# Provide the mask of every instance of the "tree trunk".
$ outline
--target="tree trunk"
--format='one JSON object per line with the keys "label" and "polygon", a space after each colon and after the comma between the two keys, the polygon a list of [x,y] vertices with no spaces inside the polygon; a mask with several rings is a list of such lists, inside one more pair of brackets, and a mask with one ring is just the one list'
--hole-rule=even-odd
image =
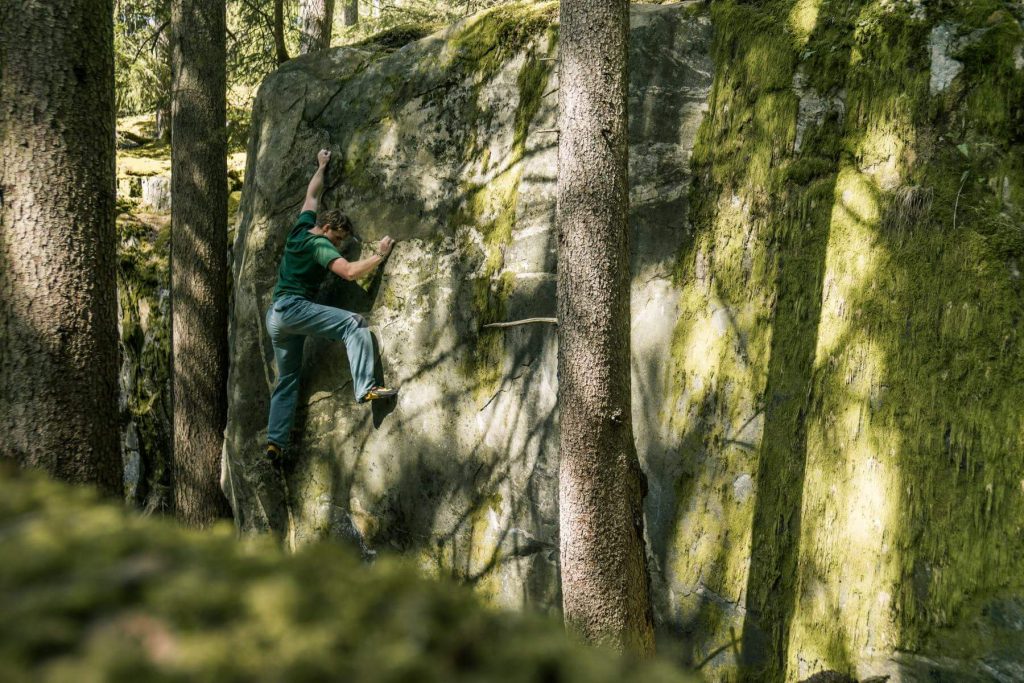
{"label": "tree trunk", "polygon": [[358,0],[350,0],[343,5],[343,23],[346,27],[358,25]]}
{"label": "tree trunk", "polygon": [[278,64],[282,64],[290,59],[284,39],[284,5],[283,0],[274,0],[273,13],[273,34],[276,56]]}
{"label": "tree trunk", "polygon": [[171,247],[173,410],[174,425],[172,475],[176,513],[182,522],[203,527],[226,512],[226,502],[219,488],[221,442],[226,421],[227,335],[227,201],[225,105],[225,1],[175,0],[172,6],[173,47],[172,132],[172,243]]}
{"label": "tree trunk", "polygon": [[558,272],[560,451],[559,495],[562,592],[565,620],[589,641],[649,655],[654,647],[642,513],[645,482],[636,454],[631,424],[630,331],[630,259],[627,220],[628,211],[627,82],[628,1],[589,3],[582,0],[563,0],[560,7],[560,117],[558,189]]}
{"label": "tree trunk", "polygon": [[161,71],[160,84],[160,93],[157,103],[155,121],[155,137],[159,142],[170,143],[171,139],[171,92],[172,88],[170,63],[171,59],[170,42],[170,27],[168,26],[161,31],[154,46],[154,59],[167,66],[166,71]]}
{"label": "tree trunk", "polygon": [[0,297],[0,453],[25,466],[39,467],[66,481],[97,484],[107,495],[123,494],[118,415],[118,347],[116,279],[113,35],[112,0],[20,1],[0,0]]}
{"label": "tree trunk", "polygon": [[334,0],[302,0],[300,10],[300,18],[302,29],[300,40],[300,53],[305,54],[324,50],[330,46],[334,9]]}

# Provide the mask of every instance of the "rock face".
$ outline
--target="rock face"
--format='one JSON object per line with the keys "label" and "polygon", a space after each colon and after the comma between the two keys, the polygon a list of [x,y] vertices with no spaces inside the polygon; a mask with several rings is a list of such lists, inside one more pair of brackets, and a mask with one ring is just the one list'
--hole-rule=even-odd
{"label": "rock face", "polygon": [[[906,680],[1013,680],[1024,672],[1022,490],[1024,351],[1015,329],[1024,312],[1019,271],[1024,252],[1021,21],[995,0],[972,0],[932,11],[901,1],[773,2],[633,6],[630,92],[634,425],[650,488],[646,508],[656,616],[680,656],[723,680],[799,680],[821,673]],[[292,546],[321,537],[353,538],[366,553],[405,552],[435,572],[458,576],[501,605],[558,606],[555,328],[546,324],[484,329],[488,323],[554,315],[556,97],[555,5],[508,5],[390,53],[370,45],[291,60],[266,80],[256,103],[234,257],[230,414],[225,444],[224,485],[242,530],[277,532]],[[285,235],[296,216],[319,147],[333,148],[336,160],[323,203],[347,210],[366,243],[387,233],[401,240],[382,274],[364,283],[327,283],[320,299],[366,316],[377,337],[384,376],[403,390],[393,406],[356,406],[342,344],[308,339],[291,466],[279,474],[261,461],[274,360],[263,322]]]}
{"label": "rock face", "polygon": [[154,211],[170,211],[170,178],[165,176],[156,176],[152,177],[144,177],[140,179],[141,189],[141,204],[150,208]]}
{"label": "rock face", "polygon": [[[246,189],[235,248],[236,285],[232,335],[231,413],[226,444],[226,486],[242,529],[280,530],[293,544],[328,535],[356,534],[366,550],[397,549],[417,555],[426,566],[467,579],[501,604],[559,605],[557,578],[557,440],[555,327],[547,323],[483,330],[484,323],[554,315],[554,194],[557,138],[554,4],[505,7],[383,57],[367,50],[344,49],[290,62],[265,82],[255,108]],[[632,152],[635,253],[637,428],[642,452],[673,449],[663,425],[665,372],[679,292],[669,281],[674,258],[686,238],[687,163],[711,81],[709,19],[678,7],[633,10]],[[318,147],[336,150],[324,206],[345,208],[366,243],[387,233],[401,240],[381,277],[359,285],[334,280],[321,293],[322,301],[364,314],[377,337],[385,378],[403,387],[396,405],[355,405],[344,348],[336,342],[307,341],[304,380],[286,496],[261,461],[274,363],[263,322],[284,238],[297,213]]]}

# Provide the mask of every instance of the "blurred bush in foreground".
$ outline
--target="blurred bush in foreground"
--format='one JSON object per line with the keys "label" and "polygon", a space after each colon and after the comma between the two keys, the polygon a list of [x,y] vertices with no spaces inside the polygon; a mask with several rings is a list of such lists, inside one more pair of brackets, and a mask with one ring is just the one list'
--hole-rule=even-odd
{"label": "blurred bush in foreground", "polygon": [[641,663],[572,642],[557,622],[539,616],[495,611],[482,606],[465,587],[420,578],[414,569],[391,559],[367,567],[340,546],[318,545],[288,557],[264,540],[237,541],[228,526],[204,533],[186,531],[165,520],[143,518],[98,500],[92,492],[63,485],[37,476],[0,468],[0,680],[11,681],[351,681],[371,683],[390,681],[683,681],[688,679],[664,663]]}

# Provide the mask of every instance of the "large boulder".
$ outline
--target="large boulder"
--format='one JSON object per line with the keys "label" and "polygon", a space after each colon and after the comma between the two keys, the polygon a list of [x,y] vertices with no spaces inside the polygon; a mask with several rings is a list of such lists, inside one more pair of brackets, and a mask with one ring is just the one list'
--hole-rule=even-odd
{"label": "large boulder", "polygon": [[[485,330],[488,323],[555,315],[555,234],[553,230],[557,136],[556,4],[505,5],[387,55],[372,47],[340,49],[290,61],[265,81],[255,104],[248,167],[234,256],[236,283],[231,338],[230,416],[225,449],[226,488],[241,529],[278,531],[294,544],[328,535],[356,536],[366,552],[392,548],[416,555],[425,566],[469,580],[501,604],[558,605],[556,346],[555,326],[543,323]],[[686,235],[687,163],[711,81],[709,18],[679,5],[632,9],[631,163],[633,171],[635,420],[640,452],[665,452],[675,447],[664,427],[665,372],[679,293],[669,276]],[[346,209],[366,244],[388,233],[400,241],[382,273],[359,285],[332,279],[321,292],[321,301],[365,315],[376,335],[384,377],[402,389],[395,405],[356,405],[343,344],[319,340],[306,341],[302,395],[293,440],[293,465],[283,481],[263,463],[267,409],[275,368],[264,321],[285,236],[296,217],[320,147],[335,150],[323,205]]]}

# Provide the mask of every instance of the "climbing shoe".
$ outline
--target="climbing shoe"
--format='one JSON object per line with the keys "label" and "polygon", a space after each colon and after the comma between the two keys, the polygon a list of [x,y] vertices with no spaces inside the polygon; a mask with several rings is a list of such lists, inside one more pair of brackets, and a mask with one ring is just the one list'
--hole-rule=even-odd
{"label": "climbing shoe", "polygon": [[380,386],[374,386],[360,399],[360,403],[376,400],[391,398],[397,396],[399,390]]}
{"label": "climbing shoe", "polygon": [[284,455],[280,446],[272,443],[268,443],[266,453],[267,460],[275,464],[283,462]]}

